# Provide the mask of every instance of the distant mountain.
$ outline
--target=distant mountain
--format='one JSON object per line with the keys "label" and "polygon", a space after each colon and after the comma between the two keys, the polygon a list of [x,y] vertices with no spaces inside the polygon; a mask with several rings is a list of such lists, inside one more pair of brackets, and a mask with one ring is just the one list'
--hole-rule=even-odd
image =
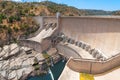
{"label": "distant mountain", "polygon": [[[59,7],[68,7],[78,11],[78,12],[82,11],[85,12],[85,15],[112,15],[114,13],[111,11],[98,10],[86,9],[78,9],[74,7],[68,6],[64,4],[59,4],[49,1],[46,0],[46,1],[44,0],[13,0],[11,1],[20,2],[39,2],[42,3],[47,1],[48,2],[46,3],[50,6],[53,5],[55,6],[53,7],[57,6],[56,9],[59,5]],[[71,16],[73,15],[71,14],[70,14]],[[42,1],[43,2],[41,2],[41,1]],[[54,9],[55,9],[56,8],[54,8]]]}
{"label": "distant mountain", "polygon": [[113,11],[109,11],[99,10],[85,9],[82,9],[87,12],[87,15],[112,15]]}
{"label": "distant mountain", "polygon": [[116,15],[120,16],[120,10],[116,10],[118,11],[114,11],[113,10],[112,15]]}

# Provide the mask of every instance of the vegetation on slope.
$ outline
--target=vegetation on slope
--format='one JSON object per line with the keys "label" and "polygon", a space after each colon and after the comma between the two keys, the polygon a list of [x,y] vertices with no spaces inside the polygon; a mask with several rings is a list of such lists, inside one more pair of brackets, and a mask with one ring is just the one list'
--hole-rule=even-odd
{"label": "vegetation on slope", "polygon": [[120,10],[116,11],[113,11],[112,14],[114,15],[118,15],[119,17],[120,13]]}
{"label": "vegetation on slope", "polygon": [[84,10],[88,13],[85,15],[112,15],[112,11],[110,11],[98,10],[86,9]]}
{"label": "vegetation on slope", "polygon": [[34,3],[36,2],[30,3],[21,3],[6,1],[1,1],[0,4],[0,45],[5,44],[7,43],[5,42],[12,41],[16,41],[17,37],[21,35],[29,35],[31,33],[35,32],[38,28],[37,24],[36,24],[32,18],[32,17],[37,15],[44,16],[51,16],[55,15],[58,11],[62,13],[63,15],[70,16],[74,16],[85,15],[85,11],[81,11],[73,7],[68,7],[67,5],[52,3],[54,2],[48,2]]}
{"label": "vegetation on slope", "polygon": [[[56,12],[60,12],[62,15],[63,16],[77,16],[90,15],[94,15],[98,14],[96,15],[103,14],[101,15],[105,14],[109,15],[112,13],[110,12],[103,11],[97,10],[81,10],[74,7],[68,6],[64,4],[58,4],[51,2],[43,2],[37,3],[39,2],[25,3],[21,3],[6,1],[1,1],[0,4],[0,45],[4,44],[9,41],[16,41],[17,37],[21,35],[26,35],[26,36],[30,34],[30,33],[34,33],[38,28],[37,24],[36,24],[32,18],[34,16],[40,15],[41,16],[55,16],[56,14]],[[120,13],[118,12],[114,12],[115,15]]]}

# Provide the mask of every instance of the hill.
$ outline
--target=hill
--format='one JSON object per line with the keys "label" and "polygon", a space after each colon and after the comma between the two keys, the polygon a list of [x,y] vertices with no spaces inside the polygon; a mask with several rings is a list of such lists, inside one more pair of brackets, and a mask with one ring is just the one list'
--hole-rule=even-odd
{"label": "hill", "polygon": [[70,6],[68,6],[65,4],[59,4],[48,1],[40,2],[28,2],[24,3],[18,2],[5,1],[1,1],[0,4],[0,45],[8,44],[5,42],[15,42],[18,36],[23,35],[27,36],[28,35],[31,33],[34,33],[38,28],[38,24],[36,24],[32,18],[34,16],[40,15],[41,16],[55,16],[57,12],[59,12],[63,15],[61,16],[77,16],[94,15],[111,15],[112,13],[113,12],[98,10],[88,10],[78,9],[74,7]]}
{"label": "hill", "polygon": [[5,44],[3,43],[7,44],[4,42],[9,42],[9,41],[11,42],[16,41],[17,37],[21,35],[25,35],[26,36],[30,34],[31,33],[35,32],[37,30],[38,26],[36,25],[39,25],[35,23],[32,18],[34,16],[40,15],[41,16],[53,16],[57,13],[55,12],[61,12],[63,16],[76,16],[85,15],[86,13],[85,11],[77,9],[77,8],[67,6],[67,5],[62,4],[58,4],[51,2],[44,2],[36,3],[38,2],[28,3],[22,3],[7,1],[1,1],[0,4],[0,45]]}
{"label": "hill", "polygon": [[87,15],[112,15],[112,11],[110,11],[98,10],[87,9],[83,10],[87,12],[86,16]]}
{"label": "hill", "polygon": [[118,15],[119,17],[120,13],[120,10],[116,10],[118,11],[113,11],[112,14],[114,15]]}

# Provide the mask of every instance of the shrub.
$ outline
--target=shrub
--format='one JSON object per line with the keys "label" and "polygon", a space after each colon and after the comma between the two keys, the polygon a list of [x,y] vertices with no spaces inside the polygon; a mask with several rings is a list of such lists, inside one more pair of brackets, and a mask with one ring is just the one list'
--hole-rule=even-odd
{"label": "shrub", "polygon": [[13,28],[15,32],[18,32],[19,29],[16,27]]}
{"label": "shrub", "polygon": [[2,20],[5,19],[6,19],[6,15],[2,14],[0,14],[0,23],[2,23]]}
{"label": "shrub", "polygon": [[43,54],[44,59],[45,58],[49,58],[50,56],[47,54]]}
{"label": "shrub", "polygon": [[73,14],[69,14],[69,16],[75,16]]}
{"label": "shrub", "polygon": [[6,29],[8,30],[8,34],[11,34],[12,33],[12,29],[9,27]]}
{"label": "shrub", "polygon": [[20,21],[21,19],[21,17],[19,16],[14,16],[14,18],[16,21]]}
{"label": "shrub", "polygon": [[10,16],[9,18],[9,22],[12,23],[13,23],[14,19],[14,16]]}
{"label": "shrub", "polygon": [[38,64],[38,60],[35,56],[34,61],[35,62],[33,63]]}
{"label": "shrub", "polygon": [[5,7],[7,3],[8,2],[5,1],[1,2],[1,4],[2,8],[6,8]]}
{"label": "shrub", "polygon": [[35,14],[34,13],[30,13],[29,16],[35,16]]}

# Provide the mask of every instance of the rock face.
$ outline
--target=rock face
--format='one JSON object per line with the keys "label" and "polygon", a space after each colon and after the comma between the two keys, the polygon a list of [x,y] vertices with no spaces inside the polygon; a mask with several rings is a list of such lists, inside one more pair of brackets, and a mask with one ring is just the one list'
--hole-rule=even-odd
{"label": "rock face", "polygon": [[34,51],[30,52],[32,53],[27,54],[26,51],[31,49],[29,48],[21,47],[16,44],[12,44],[8,46],[9,45],[7,45],[2,48],[4,49],[0,48],[1,52],[0,53],[0,80],[21,80],[23,76],[24,77],[28,77],[26,76],[31,73],[33,70],[34,72],[34,69],[32,65],[34,64],[34,61],[35,57],[41,59],[43,59],[42,54],[38,53],[37,53]]}
{"label": "rock face", "polygon": [[4,78],[0,73],[0,79],[2,80],[6,80],[8,79]]}

